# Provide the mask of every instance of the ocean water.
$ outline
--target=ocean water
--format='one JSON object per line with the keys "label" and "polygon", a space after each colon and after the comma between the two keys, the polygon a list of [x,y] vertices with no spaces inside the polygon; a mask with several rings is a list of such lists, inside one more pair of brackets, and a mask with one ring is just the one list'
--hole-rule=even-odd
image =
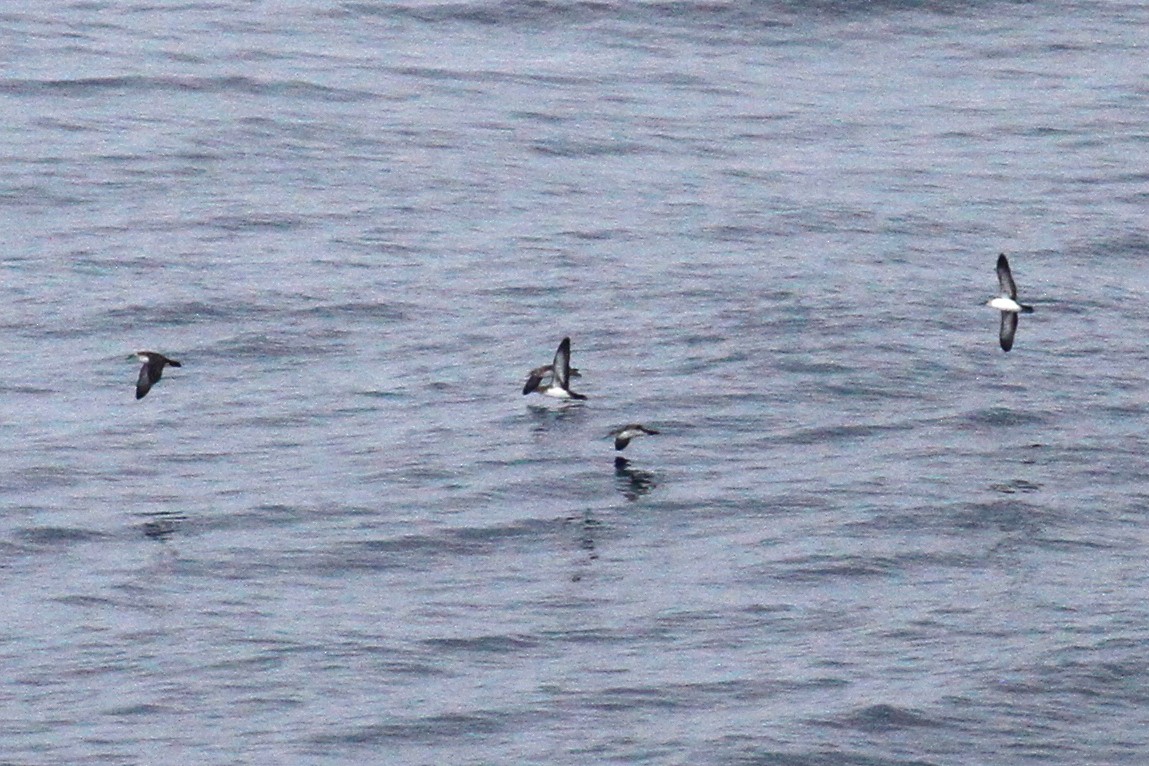
{"label": "ocean water", "polygon": [[[0,207],[5,233],[0,325],[0,764],[723,764],[856,766],[1139,763],[1149,751],[1149,389],[1145,378],[1149,329],[1149,7],[1137,2],[815,1],[131,2],[0,5]],[[567,335],[586,402],[565,404],[519,393],[528,369],[546,363]],[[1033,304],[1008,355],[998,348],[994,261],[1008,252],[1023,300]],[[141,348],[181,360],[142,401],[133,395]],[[616,454],[608,430],[630,421],[659,429]]]}

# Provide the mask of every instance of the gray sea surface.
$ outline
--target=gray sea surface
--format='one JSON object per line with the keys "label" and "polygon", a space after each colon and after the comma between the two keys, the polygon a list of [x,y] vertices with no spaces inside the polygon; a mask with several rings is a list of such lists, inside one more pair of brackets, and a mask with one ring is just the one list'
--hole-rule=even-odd
{"label": "gray sea surface", "polygon": [[[0,2],[0,260],[0,764],[688,764],[826,766],[1145,763],[1149,748],[1149,8],[1144,2],[924,0],[461,0],[457,2]],[[569,335],[583,403],[520,394],[527,371],[548,361]],[[1005,251],[1027,304],[1012,352],[999,349],[994,262]],[[138,349],[180,359],[142,401],[134,399]],[[608,431],[631,421],[660,430],[616,453]]]}

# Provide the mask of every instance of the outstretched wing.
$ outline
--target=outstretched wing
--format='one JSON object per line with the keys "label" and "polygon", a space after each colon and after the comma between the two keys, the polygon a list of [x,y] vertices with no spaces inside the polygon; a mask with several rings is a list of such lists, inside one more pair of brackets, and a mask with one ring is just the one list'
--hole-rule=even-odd
{"label": "outstretched wing", "polygon": [[1017,288],[1012,276],[1010,267],[1007,259],[1004,253],[999,255],[997,262],[996,269],[997,274],[1001,291],[1003,295],[1007,295],[1012,299],[1016,300],[1017,294]]}
{"label": "outstretched wing", "polygon": [[547,375],[551,374],[551,369],[548,365],[534,369],[530,372],[523,389],[523,394],[526,395],[538,389],[539,386]]}
{"label": "outstretched wing", "polygon": [[1002,350],[1008,352],[1012,347],[1018,324],[1018,314],[1015,312],[1007,312],[1003,311],[1001,314],[1000,337],[1000,343]]}
{"label": "outstretched wing", "polygon": [[150,369],[151,365],[150,362],[145,362],[141,367],[137,381],[136,388],[136,399],[142,399],[148,392],[155,381],[152,377]]}
{"label": "outstretched wing", "polygon": [[565,337],[561,342],[556,352],[553,362],[553,367],[555,382],[557,386],[565,390],[569,390],[570,364],[570,337]]}

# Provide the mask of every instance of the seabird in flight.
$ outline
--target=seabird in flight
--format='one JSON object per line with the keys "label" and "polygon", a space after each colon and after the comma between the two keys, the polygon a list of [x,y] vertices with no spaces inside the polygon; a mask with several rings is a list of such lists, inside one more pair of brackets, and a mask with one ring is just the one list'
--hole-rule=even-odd
{"label": "seabird in flight", "polygon": [[987,305],[999,310],[1001,314],[1000,335],[1000,343],[1002,350],[1008,352],[1012,347],[1018,324],[1019,313],[1033,313],[1033,306],[1020,304],[1017,300],[1017,288],[1013,278],[1007,258],[1004,254],[1000,254],[997,261],[996,270],[1001,292],[1001,296],[988,301]]}
{"label": "seabird in flight", "polygon": [[619,451],[624,450],[631,440],[642,435],[657,435],[659,431],[648,428],[640,424],[629,424],[620,427],[612,431],[609,435],[615,437],[615,448]]}
{"label": "seabird in flight", "polygon": [[140,371],[136,387],[136,399],[141,399],[148,393],[152,386],[160,380],[165,365],[170,365],[174,367],[182,367],[181,363],[157,352],[141,351],[134,354],[143,364]]}

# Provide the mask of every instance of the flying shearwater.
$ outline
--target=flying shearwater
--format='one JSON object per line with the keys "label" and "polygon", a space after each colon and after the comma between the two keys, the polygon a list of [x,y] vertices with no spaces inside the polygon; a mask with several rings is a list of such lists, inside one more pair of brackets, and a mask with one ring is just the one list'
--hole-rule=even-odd
{"label": "flying shearwater", "polygon": [[624,450],[631,440],[642,435],[657,435],[659,431],[648,428],[640,424],[628,424],[612,430],[609,435],[615,437],[615,449],[619,451]]}
{"label": "flying shearwater", "polygon": [[1013,278],[1007,258],[1004,253],[999,255],[996,266],[996,270],[1001,292],[1000,296],[987,302],[988,306],[998,309],[1001,313],[1000,336],[1000,343],[1002,350],[1008,352],[1012,347],[1018,324],[1018,313],[1033,313],[1033,306],[1020,304],[1017,300],[1017,288]]}
{"label": "flying shearwater", "polygon": [[530,372],[523,390],[524,395],[535,392],[556,398],[586,400],[586,396],[572,391],[569,387],[569,378],[577,372],[570,367],[570,338],[566,337],[561,342],[550,365],[537,368]]}
{"label": "flying shearwater", "polygon": [[181,363],[157,352],[141,351],[134,355],[143,362],[136,385],[136,399],[141,399],[147,394],[153,385],[161,379],[164,366],[169,365],[176,367],[182,367]]}

